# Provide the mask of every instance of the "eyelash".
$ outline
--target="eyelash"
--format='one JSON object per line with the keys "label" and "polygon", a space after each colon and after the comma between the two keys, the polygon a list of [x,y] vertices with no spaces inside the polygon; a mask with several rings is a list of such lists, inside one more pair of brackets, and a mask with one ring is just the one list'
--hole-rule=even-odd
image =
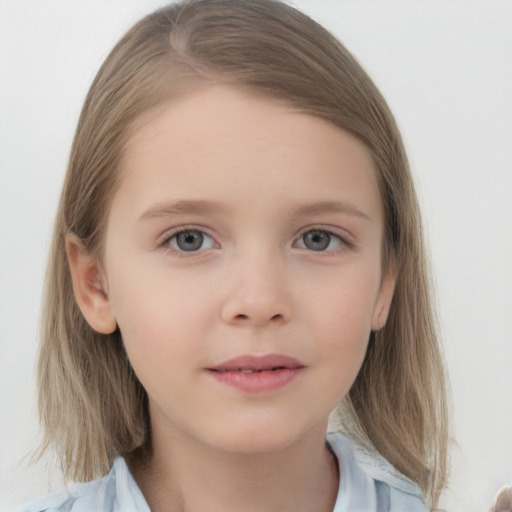
{"label": "eyelash", "polygon": [[[297,244],[301,242],[304,247],[298,247],[299,249],[314,253],[338,253],[341,251],[354,248],[355,244],[345,236],[335,233],[331,230],[320,227],[313,227],[303,231],[293,242],[292,247],[297,247]],[[176,247],[171,247],[172,241],[177,239],[180,234],[191,234],[196,233],[211,240],[211,243],[215,244],[219,249],[220,245],[215,240],[212,235],[208,234],[202,227],[181,227],[166,233],[164,239],[158,243],[158,247],[182,256],[189,254],[196,254],[214,247],[210,247],[203,249],[202,245],[196,250],[187,251]],[[329,236],[329,243],[326,249],[316,250],[307,247],[304,241],[304,237],[312,232]],[[333,240],[337,240],[335,248],[327,249],[332,244]]]}
{"label": "eyelash", "polygon": [[185,256],[188,253],[192,254],[196,253],[201,252],[201,248],[197,250],[188,251],[178,248],[171,247],[172,241],[182,234],[189,234],[196,233],[209,238],[215,245],[219,246],[215,239],[202,228],[198,227],[182,227],[172,230],[166,233],[164,239],[157,245],[161,248],[165,249],[181,256]]}
{"label": "eyelash", "polygon": [[[354,244],[348,240],[348,237],[338,234],[328,229],[318,227],[314,227],[302,232],[293,244],[293,246],[300,242],[302,243],[303,247],[298,248],[309,251],[313,253],[332,253],[336,254],[344,250],[354,248]],[[315,250],[307,247],[303,237],[309,234],[319,234],[328,236],[328,244],[325,249]],[[329,249],[333,242],[337,245],[333,248]]]}

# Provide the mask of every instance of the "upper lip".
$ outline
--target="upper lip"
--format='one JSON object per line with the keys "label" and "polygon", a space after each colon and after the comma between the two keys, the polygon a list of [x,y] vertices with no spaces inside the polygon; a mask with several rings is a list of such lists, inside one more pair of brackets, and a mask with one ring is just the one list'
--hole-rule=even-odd
{"label": "upper lip", "polygon": [[296,359],[285,355],[275,354],[263,355],[265,356],[244,355],[233,358],[213,367],[208,368],[209,370],[222,371],[238,371],[242,370],[263,371],[279,368],[288,369],[296,369],[304,367],[302,363]]}

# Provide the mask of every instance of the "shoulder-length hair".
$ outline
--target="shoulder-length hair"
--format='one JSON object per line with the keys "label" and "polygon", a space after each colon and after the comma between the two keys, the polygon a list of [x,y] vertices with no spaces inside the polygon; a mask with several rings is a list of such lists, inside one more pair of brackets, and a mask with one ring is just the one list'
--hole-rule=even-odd
{"label": "shoulder-length hair", "polygon": [[391,112],[373,82],[346,48],[320,25],[292,7],[275,0],[193,0],[170,5],[143,18],[117,44],[100,69],[88,93],[78,122],[57,217],[47,276],[42,318],[42,337],[38,367],[39,411],[45,434],[40,454],[51,448],[58,452],[65,476],[76,481],[90,480],[107,472],[117,454],[137,456],[150,442],[147,396],[127,360],[119,330],[111,335],[98,334],[88,325],[75,302],[64,240],[71,233],[79,239],[87,251],[100,261],[109,208],[119,181],[119,166],[125,144],[142,114],[205,83],[233,84],[293,105],[302,111],[324,119],[351,133],[366,145],[373,159],[385,213],[384,269],[393,263],[398,278],[386,327],[372,335],[362,368],[346,399],[339,405],[340,426],[355,439],[370,444],[404,475],[419,485],[433,507],[446,480],[447,413],[444,370],[438,343],[418,205],[402,140]]}

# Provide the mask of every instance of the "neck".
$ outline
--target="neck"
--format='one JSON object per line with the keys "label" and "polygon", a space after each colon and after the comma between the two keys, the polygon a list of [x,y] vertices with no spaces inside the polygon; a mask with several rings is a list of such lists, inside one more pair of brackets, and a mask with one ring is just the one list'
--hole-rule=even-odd
{"label": "neck", "polygon": [[339,482],[337,462],[325,443],[325,429],[321,426],[292,445],[276,452],[251,454],[227,452],[203,444],[182,434],[173,433],[172,439],[154,432],[152,454],[146,464],[130,463],[132,472],[151,510],[181,512],[243,510],[247,512],[329,512],[334,508]]}

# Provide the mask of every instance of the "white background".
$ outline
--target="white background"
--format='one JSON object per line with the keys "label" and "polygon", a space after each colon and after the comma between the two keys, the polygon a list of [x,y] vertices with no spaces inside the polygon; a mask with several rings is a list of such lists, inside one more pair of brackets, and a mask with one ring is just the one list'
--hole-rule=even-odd
{"label": "white background", "polygon": [[[403,132],[421,200],[435,272],[443,341],[453,389],[454,437],[451,487],[444,499],[449,511],[486,512],[497,489],[512,479],[512,0],[316,0],[296,0],[294,4],[330,28],[360,60],[387,98]],[[24,457],[36,446],[37,434],[33,376],[41,286],[52,223],[74,129],[86,91],[105,54],[132,23],[142,15],[165,2],[155,0],[0,0],[0,443],[0,508],[51,490],[48,485],[59,486],[58,479],[52,481],[42,465],[31,467]]]}

